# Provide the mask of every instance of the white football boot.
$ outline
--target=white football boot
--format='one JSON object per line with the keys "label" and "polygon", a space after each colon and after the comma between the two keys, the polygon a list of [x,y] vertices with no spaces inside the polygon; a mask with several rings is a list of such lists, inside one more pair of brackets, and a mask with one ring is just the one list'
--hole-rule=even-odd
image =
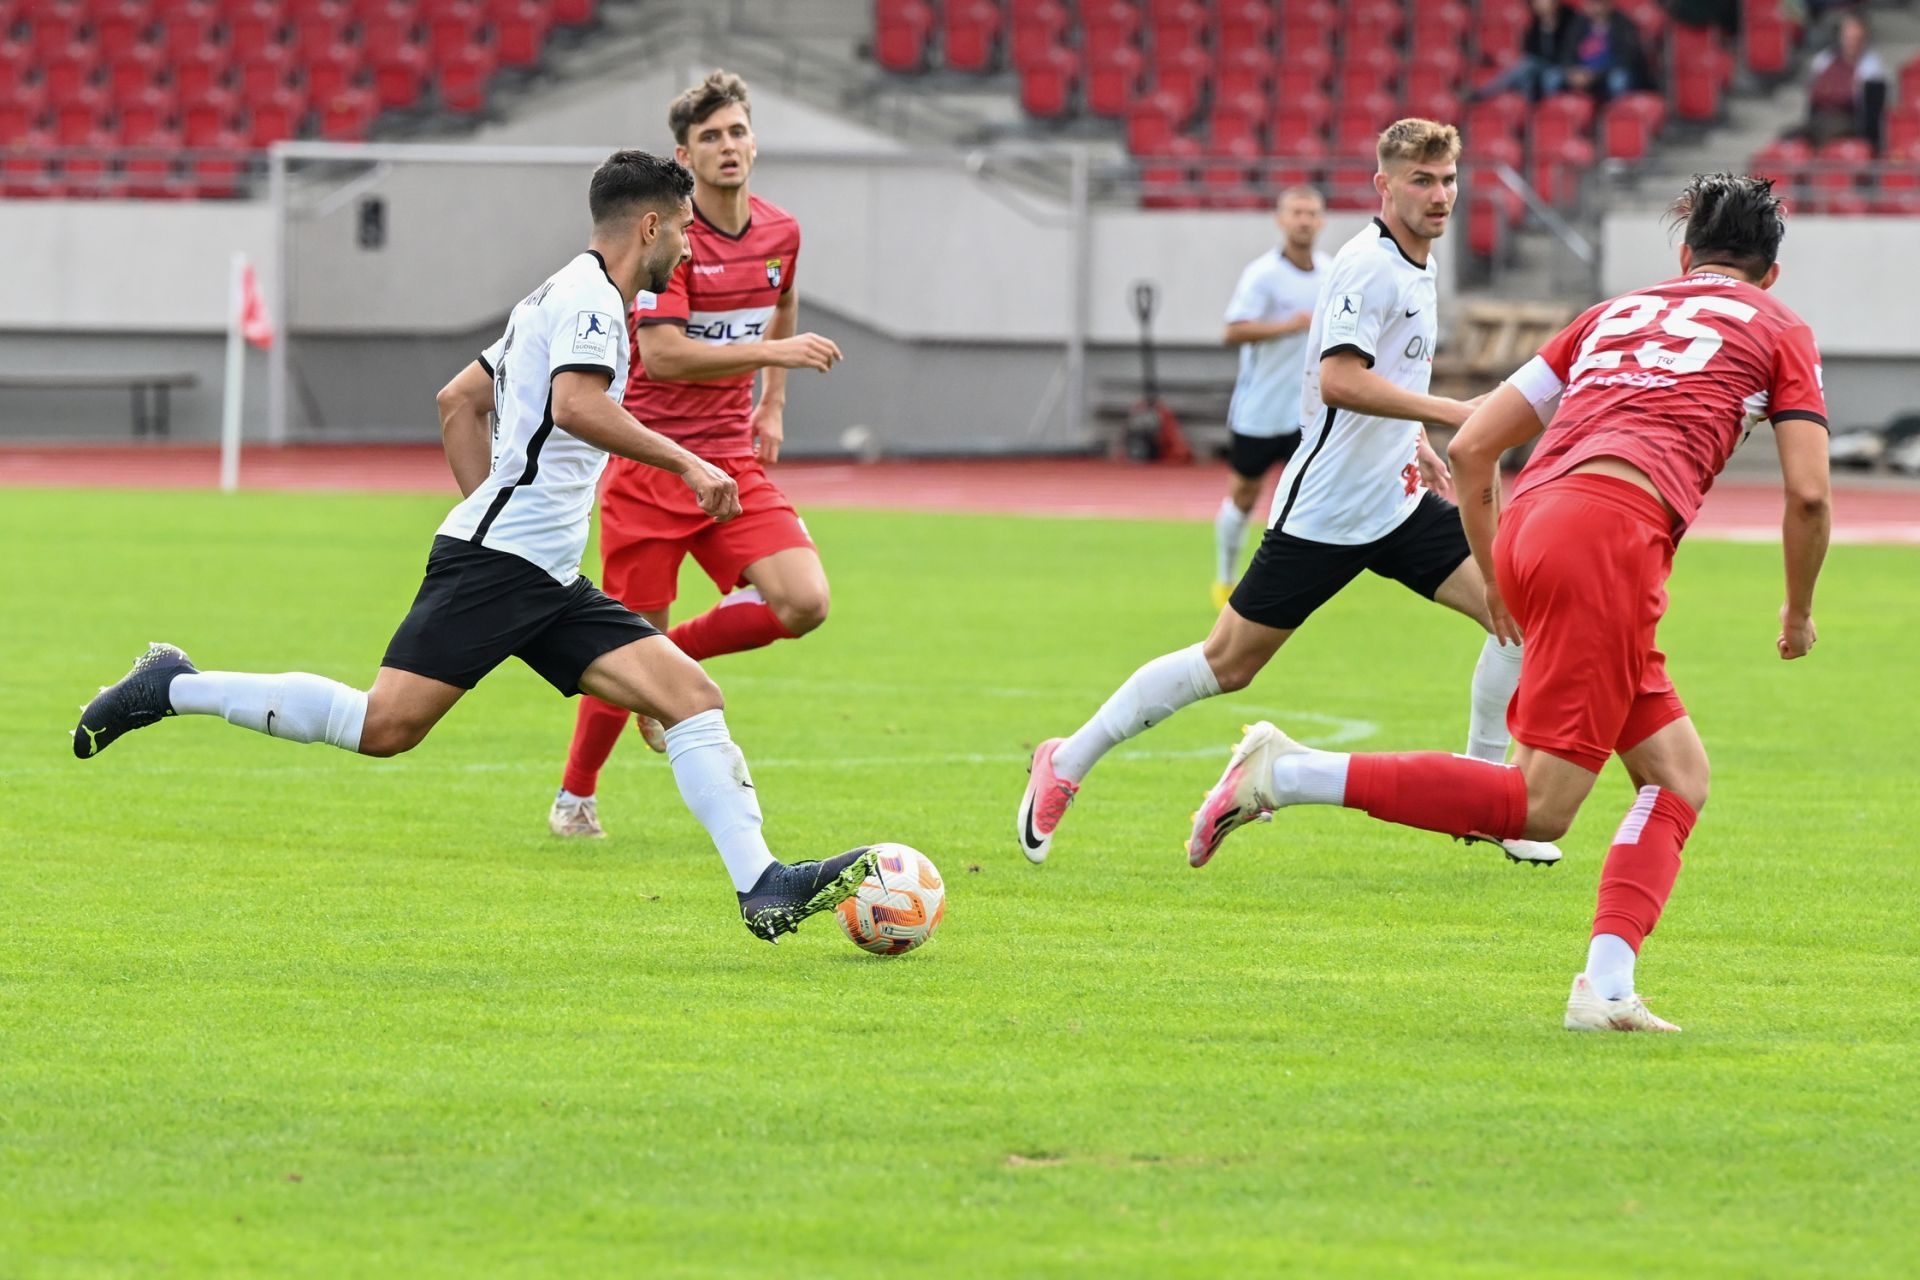
{"label": "white football boot", "polygon": [[1229,833],[1251,822],[1269,820],[1278,803],[1273,793],[1273,764],[1280,756],[1307,751],[1270,723],[1263,721],[1245,727],[1242,740],[1236,747],[1221,778],[1204,798],[1201,808],[1194,814],[1187,847],[1189,866],[1199,869],[1208,863]]}
{"label": "white football boot", "polygon": [[1678,1033],[1681,1028],[1653,1014],[1637,993],[1618,1000],[1604,1000],[1595,993],[1586,975],[1582,973],[1575,976],[1568,1001],[1564,1021],[1565,1028],[1574,1031],[1642,1031]]}
{"label": "white football boot", "polygon": [[559,837],[586,838],[603,838],[606,834],[597,817],[596,799],[592,796],[570,802],[557,796],[549,813],[549,827],[552,834]]}

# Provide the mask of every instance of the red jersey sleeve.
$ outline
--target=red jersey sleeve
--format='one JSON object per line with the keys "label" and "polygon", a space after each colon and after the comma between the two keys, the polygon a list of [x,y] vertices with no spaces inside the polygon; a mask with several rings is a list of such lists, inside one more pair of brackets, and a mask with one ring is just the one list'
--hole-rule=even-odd
{"label": "red jersey sleeve", "polygon": [[633,312],[637,325],[668,323],[686,326],[691,314],[687,285],[689,264],[683,261],[674,270],[667,289],[657,294],[642,292],[636,298]]}
{"label": "red jersey sleeve", "polygon": [[1828,426],[1820,359],[1810,327],[1800,324],[1784,332],[1775,347],[1767,415],[1774,423],[1789,419],[1804,419]]}
{"label": "red jersey sleeve", "polygon": [[1600,308],[1594,307],[1583,312],[1539,349],[1538,355],[1564,385],[1569,379],[1569,374],[1583,340],[1587,335],[1590,321]]}

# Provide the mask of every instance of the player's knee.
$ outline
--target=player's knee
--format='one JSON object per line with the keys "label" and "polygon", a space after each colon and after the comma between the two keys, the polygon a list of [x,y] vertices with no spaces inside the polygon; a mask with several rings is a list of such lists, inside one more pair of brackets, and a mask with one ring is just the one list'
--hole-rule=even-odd
{"label": "player's knee", "polygon": [[1549,798],[1531,797],[1522,835],[1527,840],[1554,842],[1565,836],[1570,829],[1577,812],[1577,805],[1569,806]]}
{"label": "player's knee", "polygon": [[1207,661],[1222,694],[1241,691],[1249,685],[1258,671],[1258,666],[1248,662],[1224,657],[1219,658],[1209,655]]}
{"label": "player's knee", "polygon": [[1653,780],[1655,784],[1670,792],[1685,803],[1697,813],[1704,809],[1710,790],[1710,767],[1704,756],[1696,762],[1676,772],[1670,778]]}
{"label": "player's knee", "polygon": [[827,618],[830,606],[829,593],[824,584],[817,588],[806,589],[770,604],[783,627],[795,637],[804,635],[820,627]]}
{"label": "player's knee", "polygon": [[377,718],[370,714],[364,724],[358,750],[359,754],[376,758],[390,758],[411,750],[424,739],[430,726],[402,721],[389,717]]}

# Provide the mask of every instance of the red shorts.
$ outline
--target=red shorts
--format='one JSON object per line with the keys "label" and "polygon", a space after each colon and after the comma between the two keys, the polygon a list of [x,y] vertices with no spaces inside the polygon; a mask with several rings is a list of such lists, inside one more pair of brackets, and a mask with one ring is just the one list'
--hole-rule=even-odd
{"label": "red shorts", "polygon": [[1626,751],[1686,714],[1655,643],[1656,626],[1665,612],[1674,545],[1670,516],[1660,501],[1635,485],[1615,477],[1581,473],[1558,478],[1526,493],[1503,513],[1494,549],[1499,590],[1524,634],[1524,655],[1518,687],[1509,708],[1508,725],[1516,741],[1598,773],[1612,753]]}
{"label": "red shorts", "polygon": [[753,457],[714,459],[713,463],[736,479],[742,514],[719,524],[701,510],[690,488],[675,474],[620,458],[610,458],[600,489],[602,589],[638,613],[666,609],[676,599],[680,564],[690,553],[723,594],[747,583],[742,575],[747,566],[781,550],[814,546],[795,508]]}

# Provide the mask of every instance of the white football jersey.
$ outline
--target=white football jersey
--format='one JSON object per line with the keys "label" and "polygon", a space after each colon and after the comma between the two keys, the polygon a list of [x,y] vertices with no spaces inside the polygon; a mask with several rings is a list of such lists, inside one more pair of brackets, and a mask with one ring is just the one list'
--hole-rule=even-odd
{"label": "white football jersey", "polygon": [[1436,263],[1431,254],[1424,268],[1406,257],[1378,217],[1338,251],[1325,281],[1306,346],[1302,408],[1302,439],[1277,488],[1268,524],[1304,540],[1351,546],[1376,541],[1398,527],[1416,508],[1423,487],[1415,461],[1421,426],[1418,422],[1365,415],[1326,406],[1320,398],[1320,360],[1344,350],[1360,354],[1375,373],[1407,391],[1427,393],[1437,329]]}
{"label": "white football jersey", "polygon": [[479,357],[494,380],[495,417],[491,474],[446,517],[438,533],[523,557],[566,586],[578,576],[588,537],[596,488],[608,455],[555,426],[552,414],[552,382],[560,373],[574,371],[608,374],[607,396],[618,404],[627,384],[630,356],[625,303],[598,253],[590,250],[574,258],[514,308],[504,334]]}
{"label": "white football jersey", "polygon": [[[1230,430],[1244,436],[1269,438],[1298,430],[1308,333],[1304,331],[1240,346],[1238,375],[1229,409]],[[1312,271],[1299,269],[1277,247],[1248,264],[1242,273],[1224,316],[1228,324],[1240,321],[1272,322],[1313,311],[1332,261],[1326,254],[1314,254]]]}

